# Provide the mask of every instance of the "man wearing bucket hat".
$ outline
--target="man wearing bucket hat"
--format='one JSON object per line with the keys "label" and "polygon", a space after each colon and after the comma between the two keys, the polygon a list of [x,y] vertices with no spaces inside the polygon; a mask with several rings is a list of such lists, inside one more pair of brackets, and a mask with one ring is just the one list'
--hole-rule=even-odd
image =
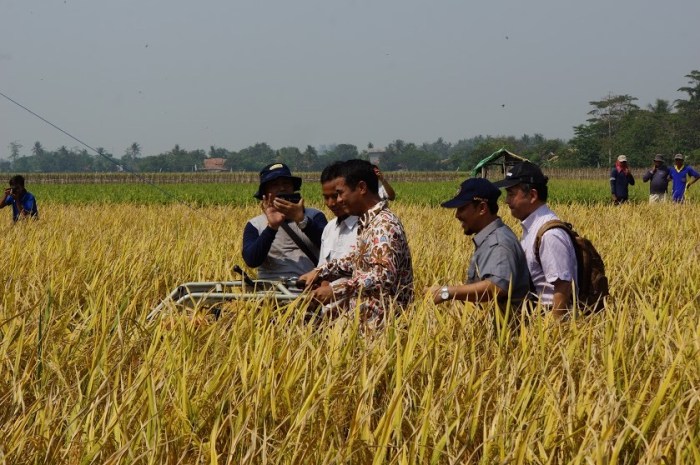
{"label": "man wearing bucket hat", "polygon": [[455,216],[460,222],[465,234],[472,235],[475,248],[467,273],[467,283],[458,285],[436,285],[425,289],[426,293],[437,303],[453,300],[477,302],[490,300],[495,296],[501,308],[505,309],[510,295],[511,306],[516,306],[526,298],[529,288],[530,279],[524,252],[517,238],[510,228],[504,224],[498,214],[497,200],[501,191],[489,181],[482,178],[472,178],[464,181],[455,197],[441,204],[445,208],[456,209]]}
{"label": "man wearing bucket hat", "polygon": [[497,187],[506,189],[506,202],[513,216],[520,221],[523,229],[523,236],[520,243],[524,250],[529,271],[540,305],[549,311],[556,318],[565,317],[573,302],[573,283],[577,282],[578,275],[576,253],[570,235],[560,228],[547,229],[541,236],[538,250],[534,251],[540,229],[551,221],[559,220],[557,215],[547,206],[548,192],[548,179],[537,165],[526,161],[514,165],[506,175],[505,179],[493,184]]}
{"label": "man wearing bucket hat", "polygon": [[[684,156],[678,152],[674,157],[674,165],[670,170],[670,175],[673,181],[672,192],[673,201],[677,203],[682,203],[684,200],[686,190],[700,178],[700,174],[689,165],[684,164]],[[692,178],[688,182],[688,177]]]}
{"label": "man wearing bucket hat", "polygon": [[323,212],[312,208],[305,208],[299,192],[302,182],[301,178],[293,176],[287,166],[282,163],[273,163],[263,168],[260,172],[259,189],[253,196],[260,200],[263,213],[252,219],[246,224],[243,235],[243,246],[242,255],[245,262],[249,267],[258,268],[258,279],[274,279],[298,277],[314,268],[317,264],[322,232],[327,222]]}
{"label": "man wearing bucket hat", "polygon": [[648,172],[643,175],[643,182],[650,182],[650,193],[649,202],[652,203],[665,202],[667,196],[668,184],[671,178],[668,166],[664,165],[664,160],[662,154],[657,154],[654,158],[652,167]]}
{"label": "man wearing bucket hat", "polygon": [[627,202],[629,197],[628,192],[628,186],[636,184],[634,178],[629,168],[626,155],[618,155],[615,167],[612,168],[610,177],[611,195],[613,203],[616,205]]}

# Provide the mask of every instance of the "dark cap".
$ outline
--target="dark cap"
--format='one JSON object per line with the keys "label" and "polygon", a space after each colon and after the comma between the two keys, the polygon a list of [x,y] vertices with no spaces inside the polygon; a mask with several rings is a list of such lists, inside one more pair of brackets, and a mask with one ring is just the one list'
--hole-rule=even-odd
{"label": "dark cap", "polygon": [[262,199],[265,184],[279,178],[290,179],[293,183],[294,187],[294,191],[298,191],[301,187],[302,179],[298,177],[292,176],[291,172],[288,166],[282,163],[274,163],[266,166],[259,172],[260,182],[258,190],[254,195],[255,198]]}
{"label": "dark cap", "polygon": [[538,166],[528,161],[515,164],[506,174],[506,178],[493,184],[498,188],[508,188],[523,183],[545,185],[547,184],[548,179],[542,172]]}
{"label": "dark cap", "polygon": [[655,155],[655,156],[653,161],[656,162],[656,161],[660,162],[664,162],[664,158],[663,155],[659,154]]}
{"label": "dark cap", "polygon": [[483,201],[495,200],[499,197],[501,193],[499,189],[495,187],[493,183],[483,178],[470,178],[462,183],[458,192],[453,199],[443,202],[440,206],[447,208],[458,208],[474,200],[485,200]]}

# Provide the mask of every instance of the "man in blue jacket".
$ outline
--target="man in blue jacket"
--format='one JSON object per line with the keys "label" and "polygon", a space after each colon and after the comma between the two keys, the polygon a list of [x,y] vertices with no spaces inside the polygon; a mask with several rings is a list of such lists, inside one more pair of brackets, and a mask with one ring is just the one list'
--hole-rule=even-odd
{"label": "man in blue jacket", "polygon": [[26,218],[38,219],[38,211],[35,197],[25,189],[25,181],[23,176],[19,175],[14,175],[9,181],[10,188],[5,189],[3,198],[0,202],[0,208],[11,205],[13,212],[13,221],[17,222],[18,220]]}
{"label": "man in blue jacket", "polygon": [[629,197],[628,192],[628,186],[636,184],[629,168],[626,155],[619,155],[616,162],[616,166],[612,168],[610,178],[611,194],[613,203],[616,205],[627,202]]}
{"label": "man in blue jacket", "polygon": [[242,255],[246,264],[250,267],[258,269],[258,278],[273,280],[298,277],[311,270],[317,265],[322,233],[328,221],[322,212],[312,208],[305,208],[299,192],[302,182],[301,178],[293,176],[287,166],[281,163],[275,163],[264,167],[260,174],[260,185],[254,197],[260,200],[263,213],[252,219],[246,224],[243,235],[243,246]]}

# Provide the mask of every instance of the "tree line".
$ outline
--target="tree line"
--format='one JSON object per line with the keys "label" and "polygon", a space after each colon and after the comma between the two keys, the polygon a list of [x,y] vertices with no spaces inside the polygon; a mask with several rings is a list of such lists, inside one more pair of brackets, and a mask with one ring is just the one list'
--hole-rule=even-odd
{"label": "tree line", "polygon": [[[589,102],[592,108],[585,123],[574,127],[574,136],[571,140],[549,139],[540,134],[516,136],[478,136],[451,143],[442,139],[418,144],[397,139],[384,148],[380,163],[383,170],[410,170],[414,171],[469,170],[480,160],[501,148],[505,148],[544,166],[566,168],[610,166],[618,154],[626,154],[632,166],[647,165],[655,153],[665,154],[683,153],[694,159],[700,158],[700,71],[694,70],[686,75],[687,85],[677,89],[687,97],[673,102],[661,99],[643,108],[637,105],[637,98],[630,95],[610,94],[598,100]],[[56,150],[46,150],[38,140],[30,149],[30,155],[22,151],[22,144],[12,142],[5,160],[0,160],[0,171],[25,172],[101,172],[127,170],[142,172],[181,172],[202,169],[204,158],[224,158],[224,169],[235,171],[255,171],[267,163],[284,162],[296,171],[318,171],[333,161],[360,158],[368,159],[377,151],[370,142],[365,149],[349,144],[339,144],[319,149],[308,145],[303,151],[296,147],[273,148],[266,143],[261,142],[238,151],[212,146],[206,151],[202,149],[186,150],[177,145],[167,152],[154,155],[143,155],[139,143],[133,142],[120,157],[97,147],[98,154],[91,154],[86,149],[61,147]]]}

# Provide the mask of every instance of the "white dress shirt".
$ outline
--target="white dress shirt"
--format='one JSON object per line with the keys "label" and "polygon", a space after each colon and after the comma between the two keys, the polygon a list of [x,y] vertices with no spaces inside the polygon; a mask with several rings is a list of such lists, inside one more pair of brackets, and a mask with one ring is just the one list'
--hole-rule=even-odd
{"label": "white dress shirt", "polygon": [[558,280],[573,282],[577,282],[577,264],[574,246],[568,233],[559,228],[551,229],[544,234],[541,241],[539,250],[541,264],[537,261],[534,250],[534,245],[538,231],[546,222],[559,219],[553,211],[549,209],[547,205],[542,205],[521,222],[523,233],[521,244],[525,254],[532,281],[542,305],[553,305],[554,283]]}
{"label": "white dress shirt", "polygon": [[322,234],[318,267],[331,260],[345,256],[355,250],[357,241],[357,234],[358,216],[349,216],[339,223],[337,217],[332,219],[325,227]]}

